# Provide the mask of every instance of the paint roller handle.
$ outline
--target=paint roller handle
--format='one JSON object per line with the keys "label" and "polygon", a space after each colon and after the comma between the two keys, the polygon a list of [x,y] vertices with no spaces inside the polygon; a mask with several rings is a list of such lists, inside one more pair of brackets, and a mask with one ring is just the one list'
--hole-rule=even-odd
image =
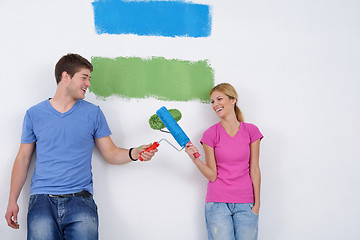
{"label": "paint roller handle", "polygon": [[[200,157],[201,156],[199,152],[195,152],[194,154],[193,152],[193,156],[195,157],[195,159]],[[190,142],[186,145],[191,144],[192,145],[191,141],[188,141]]]}
{"label": "paint roller handle", "polygon": [[[158,142],[154,142],[150,147],[145,150],[146,152],[150,152],[152,150],[156,149],[160,144]],[[142,161],[144,160],[142,159],[140,155],[139,160]]]}

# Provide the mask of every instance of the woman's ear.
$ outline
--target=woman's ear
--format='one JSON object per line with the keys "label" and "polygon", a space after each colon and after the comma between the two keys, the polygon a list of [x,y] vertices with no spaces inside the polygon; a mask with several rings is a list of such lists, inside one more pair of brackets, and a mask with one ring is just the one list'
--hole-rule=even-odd
{"label": "woman's ear", "polygon": [[234,106],[236,103],[236,99],[235,98],[231,98],[231,102]]}

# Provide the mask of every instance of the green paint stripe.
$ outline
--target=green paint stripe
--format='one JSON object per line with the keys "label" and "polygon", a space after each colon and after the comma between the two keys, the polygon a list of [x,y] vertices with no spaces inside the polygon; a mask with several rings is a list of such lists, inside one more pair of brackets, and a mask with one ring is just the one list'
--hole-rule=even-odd
{"label": "green paint stripe", "polygon": [[114,59],[98,57],[92,57],[91,61],[94,67],[92,74],[90,91],[103,98],[115,95],[125,98],[142,98],[153,97],[161,100],[178,101],[184,101],[197,100],[208,103],[210,99],[209,92],[214,85],[214,73],[207,60],[193,62],[174,59],[169,60],[162,57],[153,57],[146,59],[135,57],[121,57]]}

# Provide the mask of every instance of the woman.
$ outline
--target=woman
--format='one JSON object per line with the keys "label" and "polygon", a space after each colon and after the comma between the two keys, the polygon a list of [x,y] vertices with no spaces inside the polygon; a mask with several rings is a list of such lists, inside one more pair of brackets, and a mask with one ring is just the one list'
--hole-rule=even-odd
{"label": "woman", "polygon": [[220,122],[212,126],[206,130],[200,142],[203,146],[205,154],[205,159],[206,163],[202,162],[199,158],[195,158],[193,154],[199,150],[190,142],[186,147],[187,153],[204,176],[209,179],[206,200],[205,213],[209,240],[252,240],[257,239],[258,223],[258,217],[260,205],[260,184],[261,180],[259,164],[259,155],[260,141],[263,136],[255,125],[244,122],[241,111],[237,106],[237,94],[234,88],[228,83],[223,83],[214,87],[210,92],[212,108],[220,119]]}

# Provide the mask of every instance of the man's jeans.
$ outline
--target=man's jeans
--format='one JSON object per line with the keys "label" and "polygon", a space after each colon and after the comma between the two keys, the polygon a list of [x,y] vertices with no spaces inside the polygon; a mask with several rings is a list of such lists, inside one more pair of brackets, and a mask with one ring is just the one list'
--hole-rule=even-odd
{"label": "man's jeans", "polygon": [[207,202],[205,208],[206,222],[209,240],[257,240],[258,230],[258,216],[251,210],[254,204],[250,203],[227,203],[211,202]]}
{"label": "man's jeans", "polygon": [[40,194],[36,195],[30,195],[27,220],[28,234],[27,240],[80,240],[98,240],[98,218],[97,207],[92,197],[85,197],[75,196],[66,198],[60,197],[54,197],[44,194]]}

